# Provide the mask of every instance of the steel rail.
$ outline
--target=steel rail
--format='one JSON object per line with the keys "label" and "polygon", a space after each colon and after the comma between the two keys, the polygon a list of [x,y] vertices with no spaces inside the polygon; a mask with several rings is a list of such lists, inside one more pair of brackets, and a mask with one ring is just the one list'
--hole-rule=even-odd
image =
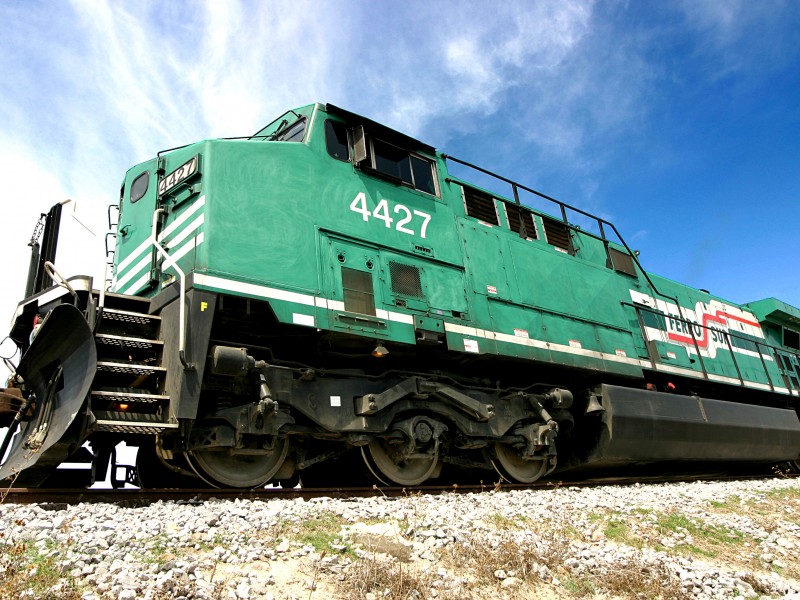
{"label": "steel rail", "polygon": [[361,498],[374,497],[394,498],[426,495],[465,494],[535,490],[555,490],[563,488],[584,488],[608,486],[645,485],[701,481],[741,481],[791,476],[762,473],[753,474],[697,473],[699,474],[667,476],[658,475],[633,477],[625,476],[578,480],[541,480],[531,484],[494,483],[461,485],[421,486],[412,488],[390,487],[265,488],[252,490],[232,489],[117,489],[65,489],[11,488],[0,491],[0,504],[43,504],[47,508],[55,510],[82,503],[90,504],[111,503],[127,507],[145,506],[158,501],[175,502],[183,504],[198,504],[220,500],[240,499],[266,501],[277,499]]}

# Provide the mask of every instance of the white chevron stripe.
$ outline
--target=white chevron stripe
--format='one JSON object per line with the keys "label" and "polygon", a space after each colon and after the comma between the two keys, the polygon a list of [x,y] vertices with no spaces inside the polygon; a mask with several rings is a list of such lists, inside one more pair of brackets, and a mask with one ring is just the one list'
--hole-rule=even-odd
{"label": "white chevron stripe", "polygon": [[[142,264],[151,261],[151,246],[149,238],[143,242],[117,265],[115,277],[111,288],[118,291],[143,268]],[[202,196],[184,211],[157,236],[158,241],[162,242],[178,230],[196,213],[205,205],[205,196]],[[189,225],[179,231],[173,239],[167,241],[166,245],[169,250],[179,244],[204,223],[204,212],[197,217]],[[138,259],[138,261],[130,271],[128,267]],[[147,256],[141,258],[146,252]]]}

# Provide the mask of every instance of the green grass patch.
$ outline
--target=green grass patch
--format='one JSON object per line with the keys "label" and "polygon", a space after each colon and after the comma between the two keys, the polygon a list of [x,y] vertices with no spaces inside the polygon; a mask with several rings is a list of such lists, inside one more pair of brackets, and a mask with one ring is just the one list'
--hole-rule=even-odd
{"label": "green grass patch", "polygon": [[607,518],[608,514],[606,513],[597,513],[593,512],[586,516],[587,517],[590,523],[596,523],[603,520]]}
{"label": "green grass patch", "polygon": [[612,518],[607,524],[604,532],[607,539],[627,543],[630,535],[630,528],[621,518]]}
{"label": "green grass patch", "polygon": [[765,493],[765,497],[769,499],[792,500],[800,500],[800,489],[792,487],[785,487],[772,490]]}
{"label": "green grass patch", "polygon": [[350,546],[341,541],[341,533],[342,521],[337,518],[332,514],[328,514],[302,524],[301,528],[297,535],[296,540],[305,545],[311,546],[318,552],[336,552],[333,545],[347,545],[347,552],[352,552]]}
{"label": "green grass patch", "polygon": [[719,510],[728,511],[740,510],[742,506],[742,502],[739,496],[734,495],[730,497],[723,501],[711,501],[710,503],[711,507]]}
{"label": "green grass patch", "polygon": [[727,547],[737,546],[752,538],[739,531],[725,527],[708,524],[697,519],[693,519],[679,513],[669,513],[658,516],[657,525],[662,532],[681,533],[691,536],[691,541],[677,545],[676,549],[682,549],[691,553],[713,558],[718,555],[719,551]]}
{"label": "green grass patch", "polygon": [[579,578],[572,576],[567,576],[563,582],[562,580],[562,585],[566,591],[576,596],[583,597],[596,595],[598,590],[593,581],[588,579]]}
{"label": "green grass patch", "polygon": [[491,513],[486,517],[486,521],[491,524],[496,528],[502,529],[506,529],[517,526],[516,522],[512,519],[502,514],[498,513]]}

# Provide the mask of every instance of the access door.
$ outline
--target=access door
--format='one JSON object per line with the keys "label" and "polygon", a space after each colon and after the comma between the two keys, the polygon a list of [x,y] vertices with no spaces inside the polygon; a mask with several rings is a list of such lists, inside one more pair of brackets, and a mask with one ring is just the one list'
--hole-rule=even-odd
{"label": "access door", "polygon": [[156,210],[158,194],[157,185],[157,159],[153,159],[128,172],[122,188],[120,203],[120,211],[115,254],[115,269],[112,285],[112,291],[124,294],[137,294],[152,286],[156,280],[156,269],[155,252],[150,241],[154,211]]}

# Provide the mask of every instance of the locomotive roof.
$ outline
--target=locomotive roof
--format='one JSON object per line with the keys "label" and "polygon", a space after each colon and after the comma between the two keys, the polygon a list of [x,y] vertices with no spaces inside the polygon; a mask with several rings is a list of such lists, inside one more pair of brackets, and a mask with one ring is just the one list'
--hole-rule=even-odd
{"label": "locomotive roof", "polygon": [[376,122],[372,120],[357,114],[346,110],[332,104],[325,104],[325,111],[330,114],[342,117],[344,119],[353,122],[358,122],[371,132],[380,136],[389,137],[393,138],[411,149],[428,153],[435,154],[436,148],[403,133]]}

